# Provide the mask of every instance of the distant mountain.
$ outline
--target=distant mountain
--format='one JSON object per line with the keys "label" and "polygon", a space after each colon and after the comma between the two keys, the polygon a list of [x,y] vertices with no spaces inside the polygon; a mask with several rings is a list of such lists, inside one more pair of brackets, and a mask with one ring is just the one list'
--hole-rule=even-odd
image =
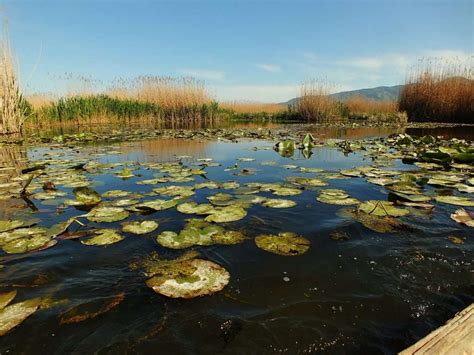
{"label": "distant mountain", "polygon": [[[348,91],[341,92],[329,95],[329,96],[342,101],[354,96],[361,96],[370,99],[378,101],[392,100],[394,101],[398,100],[401,90],[404,85],[398,85],[394,86],[384,86]],[[284,104],[289,105],[294,105],[298,98],[294,98],[284,103]]]}

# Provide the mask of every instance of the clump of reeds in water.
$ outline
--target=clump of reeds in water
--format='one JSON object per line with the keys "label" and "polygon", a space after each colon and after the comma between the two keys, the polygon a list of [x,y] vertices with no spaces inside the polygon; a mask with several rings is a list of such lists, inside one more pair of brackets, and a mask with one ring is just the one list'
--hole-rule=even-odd
{"label": "clump of reeds in water", "polygon": [[322,122],[341,119],[341,115],[339,115],[337,102],[330,97],[330,93],[331,85],[323,81],[315,80],[311,80],[302,84],[300,90],[300,97],[297,99],[295,108],[298,115],[305,121]]}
{"label": "clump of reeds in water", "polygon": [[4,134],[17,133],[21,132],[25,117],[27,107],[20,93],[19,85],[12,56],[5,22],[0,45],[0,130],[0,134]]}
{"label": "clump of reeds in water", "polygon": [[472,56],[467,63],[451,63],[441,62],[434,60],[429,61],[413,72],[406,81],[406,86],[402,89],[399,102],[399,109],[406,112],[410,121],[456,122],[461,123],[473,123],[474,111],[474,80],[472,66]]}
{"label": "clump of reeds in water", "polygon": [[94,123],[99,124],[120,121],[125,123],[162,122],[171,122],[194,123],[214,121],[217,117],[218,106],[209,95],[203,83],[191,78],[177,78],[150,76],[142,76],[129,81],[123,80],[116,81],[114,85],[104,93],[100,94],[89,93],[76,95],[70,93],[65,97],[48,103],[40,100],[36,106],[30,122],[36,125],[43,125],[47,123],[59,123],[74,122],[80,124]]}

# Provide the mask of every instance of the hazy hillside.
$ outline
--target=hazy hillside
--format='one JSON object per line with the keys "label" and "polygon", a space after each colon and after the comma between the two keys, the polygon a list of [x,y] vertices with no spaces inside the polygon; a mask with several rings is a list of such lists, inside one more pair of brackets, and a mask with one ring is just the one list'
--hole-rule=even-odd
{"label": "hazy hillside", "polygon": [[[360,96],[365,97],[369,99],[380,101],[391,100],[395,101],[398,100],[400,92],[404,85],[397,85],[395,86],[383,86],[372,88],[361,89],[357,90],[340,92],[329,96],[333,97],[338,100],[344,100],[350,97],[355,96]],[[285,104],[293,104],[297,101],[297,97],[286,102]]]}

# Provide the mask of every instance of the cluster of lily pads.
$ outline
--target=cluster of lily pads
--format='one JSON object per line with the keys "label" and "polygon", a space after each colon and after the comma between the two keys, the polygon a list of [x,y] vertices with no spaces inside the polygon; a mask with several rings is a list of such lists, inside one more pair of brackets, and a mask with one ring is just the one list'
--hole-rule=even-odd
{"label": "cluster of lily pads", "polygon": [[[375,232],[385,233],[412,228],[401,220],[416,209],[431,213],[438,203],[467,207],[474,206],[471,195],[474,191],[474,148],[471,142],[460,140],[448,141],[433,137],[416,138],[404,135],[355,142],[331,140],[326,143],[319,142],[309,133],[298,140],[294,138],[280,140],[273,148],[284,157],[291,157],[299,148],[307,159],[314,149],[323,145],[342,150],[346,155],[356,151],[371,160],[372,164],[338,171],[287,164],[280,166],[295,173],[283,181],[270,183],[265,182],[211,181],[206,178],[208,168],[221,166],[210,158],[193,160],[188,156],[177,157],[176,161],[157,163],[101,163],[92,159],[60,159],[52,154],[24,170],[22,175],[0,186],[0,200],[23,198],[33,210],[37,202],[56,206],[58,213],[74,209],[80,213],[48,228],[33,219],[13,219],[0,221],[0,247],[7,255],[41,251],[53,247],[64,239],[79,239],[84,246],[106,246],[118,243],[125,239],[124,234],[145,235],[153,233],[157,244],[168,249],[185,249],[199,246],[240,244],[249,239],[248,231],[234,228],[228,224],[246,218],[252,205],[278,209],[295,207],[298,203],[291,197],[311,192],[317,202],[340,207],[338,215],[354,220]],[[154,254],[133,266],[142,270],[148,286],[158,293],[172,298],[190,298],[214,293],[223,289],[230,280],[229,272],[214,262],[202,259],[196,253],[188,252],[173,260],[164,259]],[[287,231],[276,234],[262,234],[254,237],[256,247],[274,254],[286,256],[299,256],[310,250],[310,241],[304,237]],[[25,305],[8,305],[15,295],[7,293],[0,296],[0,336],[35,312],[40,303],[34,300]],[[364,179],[368,183],[378,186],[388,194],[388,200],[360,200],[342,189],[330,188],[331,180]],[[94,176],[108,173],[116,179],[132,179],[145,192],[150,186],[152,191],[141,193],[112,189],[100,194],[94,188]],[[184,227],[179,231],[162,229],[159,222],[146,217],[152,213],[173,209],[187,216]],[[452,220],[468,227],[474,227],[474,212],[461,208],[450,215]],[[240,169],[239,164],[255,162],[253,158],[238,158],[235,166],[225,169],[235,175],[253,175],[252,169]],[[215,192],[206,197],[207,203],[199,203],[193,199],[197,192],[204,189]],[[392,168],[396,159],[415,166],[410,171]],[[154,171],[153,178],[142,179],[138,169]],[[346,236],[337,233],[330,237],[337,240],[347,240]],[[261,166],[275,166],[275,161],[261,161]],[[102,224],[121,222],[120,229]],[[140,220],[126,221],[132,215]]]}

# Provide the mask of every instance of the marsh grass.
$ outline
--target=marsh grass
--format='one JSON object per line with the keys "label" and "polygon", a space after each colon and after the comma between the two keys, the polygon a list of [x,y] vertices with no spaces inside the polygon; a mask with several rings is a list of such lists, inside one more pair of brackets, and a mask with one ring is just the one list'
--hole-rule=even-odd
{"label": "marsh grass", "polygon": [[302,120],[310,122],[318,122],[335,121],[343,119],[343,115],[340,114],[338,104],[336,101],[329,96],[332,86],[326,82],[317,80],[311,80],[302,84],[300,90],[300,95],[296,102],[295,110]]}
{"label": "marsh grass", "polygon": [[456,122],[463,123],[472,123],[474,115],[474,74],[472,68],[472,56],[469,63],[446,63],[435,61],[430,61],[422,67],[415,70],[406,80],[406,84],[401,93],[399,103],[399,109],[406,112],[410,121]]}
{"label": "marsh grass", "polygon": [[177,122],[205,122],[217,119],[218,106],[207,93],[204,84],[191,78],[176,78],[147,76],[128,81],[120,80],[104,94],[82,93],[78,95],[69,94],[65,97],[55,100],[51,98],[37,96],[32,104],[33,113],[29,123],[38,126],[58,123],[73,122],[79,124],[98,123],[107,123],[119,121],[124,123],[164,121]]}
{"label": "marsh grass", "polygon": [[8,134],[21,132],[26,114],[29,109],[20,92],[17,74],[15,68],[13,61],[9,40],[7,27],[5,18],[3,20],[3,28],[0,46],[0,130],[0,134]]}

